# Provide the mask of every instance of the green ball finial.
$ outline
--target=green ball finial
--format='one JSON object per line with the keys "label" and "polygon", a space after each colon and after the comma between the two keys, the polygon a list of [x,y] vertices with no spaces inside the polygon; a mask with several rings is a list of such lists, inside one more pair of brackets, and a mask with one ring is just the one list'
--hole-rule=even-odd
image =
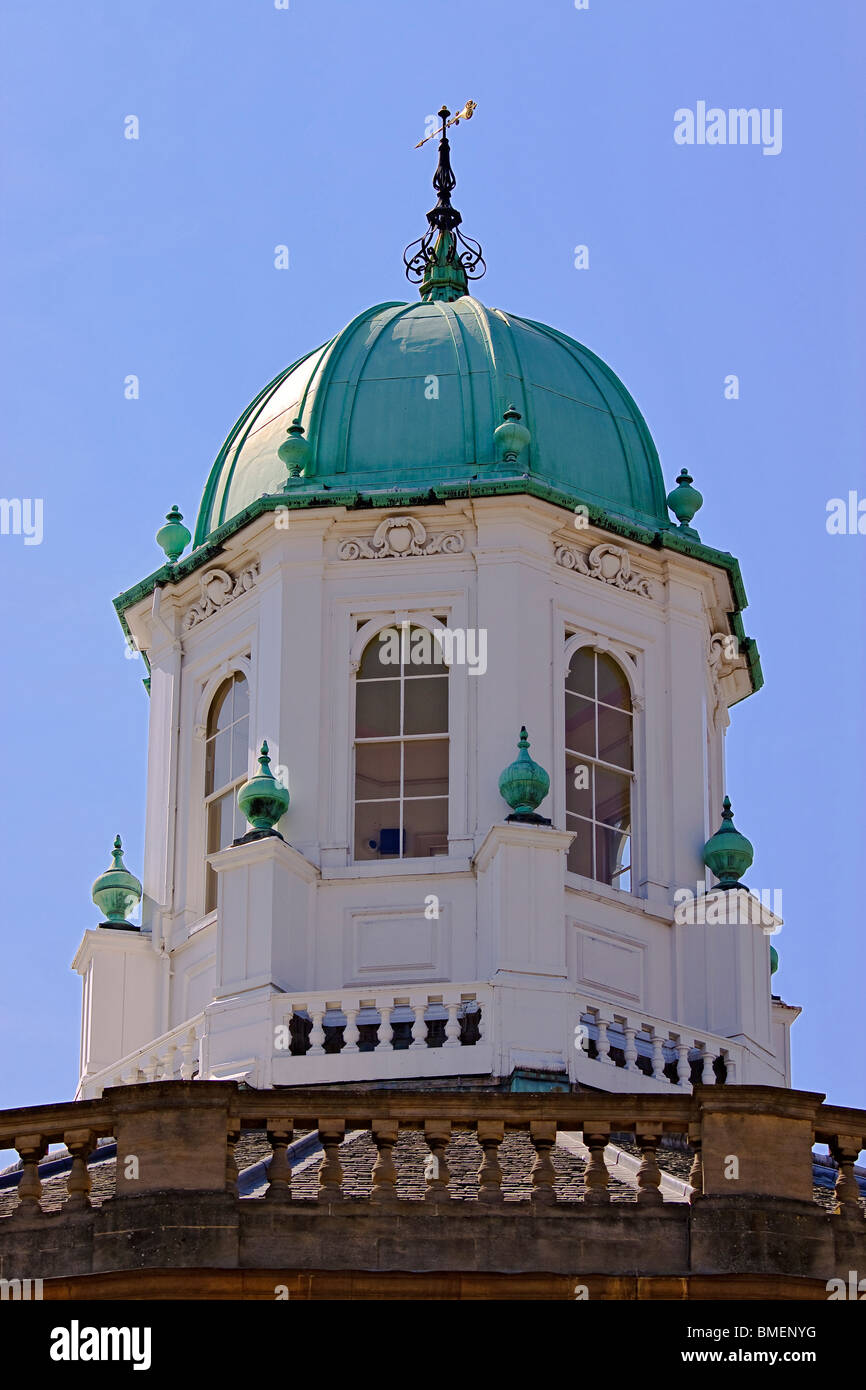
{"label": "green ball finial", "polygon": [[517,759],[504,770],[499,779],[499,792],[513,811],[507,820],[524,820],[539,824],[551,824],[536,814],[536,809],[549,792],[550,780],[548,773],[530,757],[527,730],[523,725],[518,742],[519,754]]}
{"label": "green ball finial", "polygon": [[497,452],[506,462],[515,463],[519,454],[530,443],[531,437],[529,430],[521,423],[521,414],[516,409],[513,404],[509,404],[503,415],[503,421],[493,433]]}
{"label": "green ball finial", "polygon": [[703,852],[703,861],[719,881],[719,887],[725,891],[745,887],[739,880],[752,864],[754,856],[753,846],[749,840],[734,827],[730,798],[726,795],[723,802],[722,823],[718,831],[706,842]]}
{"label": "green ball finial", "polygon": [[675,515],[682,531],[697,538],[698,534],[690,525],[694,516],[703,504],[703,498],[699,491],[691,486],[693,479],[684,466],[677,478],[677,486],[668,495],[666,501],[668,507]]}
{"label": "green ball finial", "polygon": [[162,526],[156,535],[157,542],[163,549],[170,563],[175,563],[191,540],[191,534],[187,527],[182,524],[183,518],[175,503],[166,517],[166,524]]}
{"label": "green ball finial", "polygon": [[112,861],[108,869],[98,876],[92,887],[92,899],[106,919],[102,926],[118,926],[133,930],[139,929],[127,921],[129,915],[141,900],[142,886],[139,880],[127,870],[123,862],[121,837],[117,834],[112,851]]}
{"label": "green ball finial", "polygon": [[771,977],[776,973],[779,967],[779,957],[776,948],[772,945],[770,945],[770,971]]}
{"label": "green ball finial", "polygon": [[308,465],[312,455],[311,445],[304,437],[304,430],[299,418],[295,418],[287,430],[288,438],[280,446],[277,452],[280,459],[286,466],[290,477],[300,477]]}
{"label": "green ball finial", "polygon": [[269,751],[267,741],[263,741],[258,761],[260,766],[257,774],[240,787],[237,796],[238,807],[255,832],[278,834],[273,828],[289,807],[290,798],[288,790],[275,779],[270,767]]}

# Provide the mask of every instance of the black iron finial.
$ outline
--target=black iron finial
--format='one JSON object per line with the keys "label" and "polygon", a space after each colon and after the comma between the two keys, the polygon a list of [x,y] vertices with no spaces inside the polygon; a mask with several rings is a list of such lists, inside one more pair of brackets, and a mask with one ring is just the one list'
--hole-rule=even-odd
{"label": "black iron finial", "polygon": [[478,279],[487,271],[479,243],[465,236],[458,230],[462,221],[461,214],[451,205],[451,195],[457,183],[450,161],[450,144],[447,134],[448,127],[472,116],[476,104],[471,101],[450,120],[450,110],[443,105],[438,114],[442,123],[440,129],[417,144],[418,148],[436,135],[440,134],[438,163],[433,179],[433,186],[437,196],[437,204],[427,214],[428,229],[425,234],[407,247],[403,255],[407,278],[419,286],[422,299],[452,301],[468,293],[468,279]]}

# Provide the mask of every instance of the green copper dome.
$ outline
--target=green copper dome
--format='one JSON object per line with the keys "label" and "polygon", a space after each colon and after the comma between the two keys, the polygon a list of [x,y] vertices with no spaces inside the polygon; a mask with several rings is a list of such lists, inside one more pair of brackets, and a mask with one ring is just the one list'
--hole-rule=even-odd
{"label": "green copper dome", "polygon": [[[365,492],[427,489],[440,485],[530,474],[575,499],[654,530],[672,531],[658,456],[646,425],[634,401],[614,373],[589,350],[553,328],[484,305],[467,293],[451,302],[385,303],[366,310],[332,339],[285,370],[260,393],[235,424],[212,469],[200,507],[195,536],[196,547],[262,495],[281,493]],[[508,429],[507,411],[519,413],[519,429]],[[523,440],[525,430],[529,437],[513,459],[515,441]]]}

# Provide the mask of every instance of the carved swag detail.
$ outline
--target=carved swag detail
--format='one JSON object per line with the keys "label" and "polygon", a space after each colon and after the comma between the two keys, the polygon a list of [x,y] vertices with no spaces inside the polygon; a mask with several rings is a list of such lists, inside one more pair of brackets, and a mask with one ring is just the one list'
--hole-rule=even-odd
{"label": "carved swag detail", "polygon": [[355,560],[361,558],[375,558],[429,555],[440,553],[458,554],[464,550],[464,538],[456,533],[428,534],[426,528],[417,518],[407,515],[389,517],[380,523],[371,539],[356,537],[344,540],[338,545],[338,557],[342,560]]}
{"label": "carved swag detail", "polygon": [[200,599],[186,613],[183,620],[183,631],[189,630],[252,588],[259,577],[259,565],[254,563],[242,569],[235,577],[221,569],[210,569],[199,577]]}
{"label": "carved swag detail", "polygon": [[654,586],[648,577],[632,569],[630,555],[626,549],[606,542],[594,547],[587,555],[566,545],[557,545],[555,552],[555,562],[567,569],[572,570],[628,592],[633,592],[649,599],[655,598]]}

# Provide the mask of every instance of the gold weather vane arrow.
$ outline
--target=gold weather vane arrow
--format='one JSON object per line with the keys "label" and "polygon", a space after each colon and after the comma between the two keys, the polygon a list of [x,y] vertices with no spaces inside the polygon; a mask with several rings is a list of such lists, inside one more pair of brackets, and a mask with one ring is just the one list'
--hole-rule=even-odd
{"label": "gold weather vane arrow", "polygon": [[469,99],[462,110],[446,121],[436,130],[416,144],[415,148],[419,148],[429,141],[444,133],[447,128],[451,126],[459,123],[461,119],[467,120],[471,118],[476,108],[477,103]]}

